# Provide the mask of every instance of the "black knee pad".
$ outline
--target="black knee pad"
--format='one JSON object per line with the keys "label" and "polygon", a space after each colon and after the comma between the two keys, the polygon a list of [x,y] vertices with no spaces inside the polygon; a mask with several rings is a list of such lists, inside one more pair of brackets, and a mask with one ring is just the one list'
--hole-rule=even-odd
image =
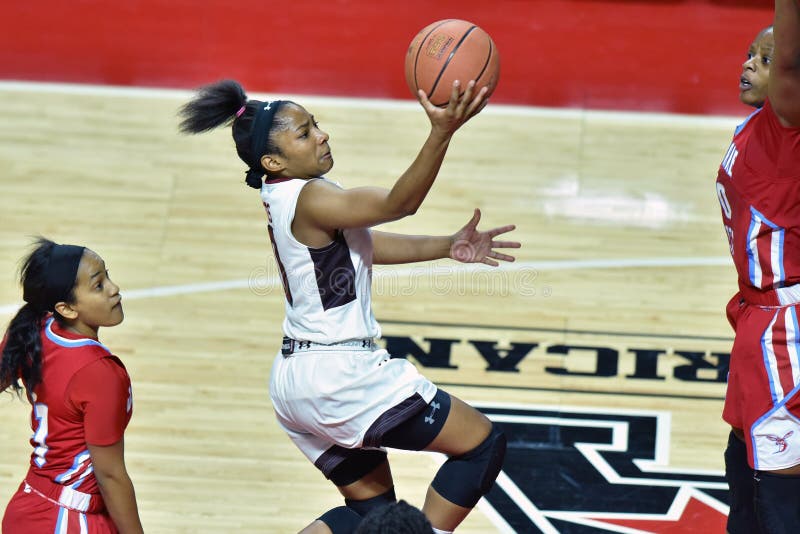
{"label": "black knee pad", "polygon": [[793,534],[797,532],[800,525],[800,475],[782,475],[759,471],[755,476],[756,514],[762,534]]}
{"label": "black knee pad", "polygon": [[346,486],[355,482],[371,472],[380,465],[387,461],[387,453],[382,450],[358,449],[356,450],[345,450],[348,454],[347,458],[338,464],[327,477],[337,486]]}
{"label": "black knee pad", "polygon": [[362,521],[362,517],[354,511],[346,506],[340,506],[327,511],[317,519],[326,524],[333,534],[352,534],[357,528]]}
{"label": "black knee pad", "polygon": [[396,501],[394,486],[384,493],[369,499],[361,500],[357,500],[345,499],[346,506],[362,517],[372,510],[384,506],[395,503]]}
{"label": "black knee pad", "polygon": [[732,534],[757,534],[759,530],[755,509],[755,491],[754,470],[749,467],[746,446],[732,431],[729,436],[728,445],[725,451],[725,475],[729,488],[730,510],[727,522],[727,533]]}
{"label": "black knee pad", "polygon": [[483,442],[471,451],[458,457],[452,457],[445,462],[437,473],[432,483],[432,487],[443,497],[449,501],[462,507],[471,508],[475,506],[482,496],[486,494],[490,489],[501,469],[506,450],[506,438],[502,431],[493,422],[491,432]]}

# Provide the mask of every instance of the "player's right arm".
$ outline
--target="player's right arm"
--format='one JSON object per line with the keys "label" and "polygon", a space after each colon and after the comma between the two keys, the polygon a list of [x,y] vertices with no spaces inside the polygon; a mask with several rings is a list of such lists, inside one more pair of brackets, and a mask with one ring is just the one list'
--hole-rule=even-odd
{"label": "player's right arm", "polygon": [[315,180],[304,187],[299,198],[295,220],[306,222],[317,228],[326,230],[369,227],[395,220],[415,213],[427,195],[438,173],[451,139],[456,130],[485,106],[485,87],[474,96],[475,81],[470,81],[463,95],[459,96],[459,85],[454,82],[448,107],[440,108],[432,105],[422,90],[419,94],[420,101],[431,122],[431,130],[416,159],[389,190],[375,187],[365,187],[345,190],[322,180]]}
{"label": "player's right arm", "polygon": [[775,18],[773,28],[775,43],[773,63],[770,67],[770,77],[768,89],[769,100],[776,114],[785,126],[800,127],[800,0],[775,0]]}

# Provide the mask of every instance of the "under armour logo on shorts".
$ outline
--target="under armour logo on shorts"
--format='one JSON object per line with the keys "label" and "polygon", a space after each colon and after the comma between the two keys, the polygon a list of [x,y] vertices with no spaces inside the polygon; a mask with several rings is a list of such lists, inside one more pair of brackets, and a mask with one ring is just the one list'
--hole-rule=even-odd
{"label": "under armour logo on shorts", "polygon": [[435,411],[441,407],[439,403],[437,402],[431,402],[430,405],[432,408],[430,415],[425,417],[424,421],[429,424],[434,424],[435,420],[433,416],[435,415]]}

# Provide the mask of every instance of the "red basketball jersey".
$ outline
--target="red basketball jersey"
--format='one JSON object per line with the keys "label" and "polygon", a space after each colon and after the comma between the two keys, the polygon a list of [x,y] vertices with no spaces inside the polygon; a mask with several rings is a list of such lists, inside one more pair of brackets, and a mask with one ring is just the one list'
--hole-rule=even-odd
{"label": "red basketball jersey", "polygon": [[750,115],[735,131],[733,140],[719,168],[716,187],[731,253],[738,275],[739,287],[746,301],[756,304],[776,305],[800,302],[800,287],[790,287],[800,282],[800,128],[788,128],[781,125],[768,100],[763,107]]}
{"label": "red basketball jersey", "polygon": [[87,444],[102,446],[112,445],[122,438],[132,413],[132,396],[130,379],[122,363],[104,346],[96,340],[80,336],[59,327],[57,322],[49,317],[42,331],[42,381],[28,397],[32,404],[31,425],[34,433],[30,440],[34,450],[31,456],[31,471],[56,483],[90,494],[99,493]]}

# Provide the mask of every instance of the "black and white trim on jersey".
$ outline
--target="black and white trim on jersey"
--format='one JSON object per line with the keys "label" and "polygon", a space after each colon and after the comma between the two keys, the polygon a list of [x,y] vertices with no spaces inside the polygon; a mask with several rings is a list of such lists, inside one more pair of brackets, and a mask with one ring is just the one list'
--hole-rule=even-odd
{"label": "black and white trim on jersey", "polygon": [[291,228],[299,195],[308,180],[290,179],[265,183],[261,190],[261,197],[268,216],[269,234],[286,295],[285,307],[286,317],[283,323],[284,335],[292,339],[327,344],[357,339],[380,337],[380,328],[371,309],[371,276],[373,248],[368,228],[347,229],[338,231],[333,241],[322,248],[312,248],[298,241],[292,233]]}
{"label": "black and white trim on jersey", "polygon": [[343,233],[338,231],[335,240],[325,247],[316,249],[309,247],[309,253],[315,269],[318,290],[322,307],[326,310],[340,306],[356,300],[355,281],[355,269],[350,257],[350,250],[347,244]]}

